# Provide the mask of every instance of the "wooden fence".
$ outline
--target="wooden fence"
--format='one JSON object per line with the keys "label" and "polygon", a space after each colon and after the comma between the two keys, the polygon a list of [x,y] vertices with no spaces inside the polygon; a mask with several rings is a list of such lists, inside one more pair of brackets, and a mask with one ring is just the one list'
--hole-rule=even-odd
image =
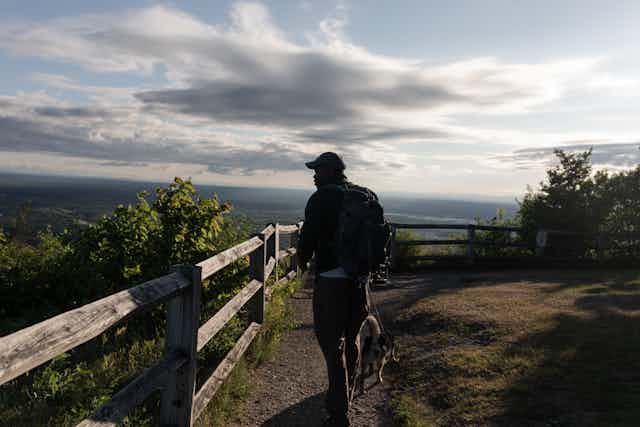
{"label": "wooden fence", "polygon": [[[164,356],[121,390],[78,426],[115,426],[135,407],[139,405],[154,391],[161,389],[160,423],[164,426],[191,426],[203,411],[258,333],[264,321],[265,305],[273,289],[264,287],[267,280],[274,273],[276,283],[283,283],[296,277],[298,273],[296,246],[302,223],[291,225],[270,225],[250,239],[197,264],[175,266],[170,274],[144,283],[59,315],[4,337],[0,338],[0,385],[96,337],[133,314],[167,301],[167,325]],[[251,281],[221,309],[199,327],[201,282],[244,256],[249,256]],[[234,346],[199,390],[195,390],[196,364],[197,353],[246,305],[248,307],[249,325]],[[283,277],[277,277],[277,262],[290,257],[289,269]],[[280,234],[290,235],[288,248],[280,249]]]}
{"label": "wooden fence", "polygon": [[[564,239],[568,240],[577,236],[584,240],[591,240],[596,260],[604,260],[604,251],[609,248],[615,243],[630,242],[637,244],[640,240],[640,233],[592,234],[561,230],[541,230],[537,232],[535,243],[522,242],[516,239],[507,238],[503,241],[478,240],[475,231],[483,231],[504,232],[508,237],[513,233],[522,234],[522,228],[517,227],[495,226],[468,224],[406,224],[392,223],[392,235],[390,243],[390,255],[392,268],[397,266],[398,260],[398,246],[404,246],[427,245],[425,246],[459,245],[466,246],[465,255],[426,255],[405,257],[409,261],[421,261],[456,260],[473,262],[477,259],[476,248],[488,247],[501,248],[512,247],[529,249],[538,257],[544,257],[548,248],[555,246],[549,242],[553,239]],[[466,230],[466,239],[399,240],[397,240],[397,233],[399,229]],[[500,257],[501,261],[506,257]]]}

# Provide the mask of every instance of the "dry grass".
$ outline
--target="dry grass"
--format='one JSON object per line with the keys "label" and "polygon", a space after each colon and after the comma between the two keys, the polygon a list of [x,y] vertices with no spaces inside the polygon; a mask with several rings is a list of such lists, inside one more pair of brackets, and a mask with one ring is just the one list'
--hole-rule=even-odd
{"label": "dry grass", "polygon": [[402,361],[393,374],[396,384],[403,384],[393,394],[394,410],[403,424],[413,426],[499,425],[504,426],[637,426],[640,416],[640,271],[570,271],[554,270],[545,272],[519,271],[462,275],[425,289],[425,296],[400,313],[394,325],[402,352]]}

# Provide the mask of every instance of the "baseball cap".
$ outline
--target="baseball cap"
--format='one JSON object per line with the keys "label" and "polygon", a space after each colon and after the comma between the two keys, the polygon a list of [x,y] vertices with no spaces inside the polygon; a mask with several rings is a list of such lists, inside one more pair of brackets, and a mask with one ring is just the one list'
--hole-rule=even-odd
{"label": "baseball cap", "polygon": [[326,152],[319,155],[315,160],[305,163],[306,166],[311,169],[314,169],[319,166],[326,166],[333,167],[337,170],[343,171],[346,167],[343,161],[339,155],[333,152]]}

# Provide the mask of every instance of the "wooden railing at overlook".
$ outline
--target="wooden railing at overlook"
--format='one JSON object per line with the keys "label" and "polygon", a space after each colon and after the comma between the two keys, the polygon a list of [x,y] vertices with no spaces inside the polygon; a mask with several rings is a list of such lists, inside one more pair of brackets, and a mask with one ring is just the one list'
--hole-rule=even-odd
{"label": "wooden railing at overlook", "polygon": [[[270,225],[253,237],[195,265],[174,266],[171,273],[101,299],[0,338],[0,385],[5,383],[58,356],[96,337],[133,314],[167,301],[167,325],[164,356],[117,393],[78,426],[115,426],[135,407],[141,404],[154,391],[161,389],[160,423],[164,426],[191,426],[203,411],[258,333],[264,321],[265,307],[272,289],[265,286],[267,279],[274,273],[276,283],[283,283],[293,279],[298,275],[296,247],[302,223],[291,225]],[[201,283],[223,268],[245,256],[249,256],[251,281],[223,307],[199,327]],[[248,308],[249,325],[231,350],[199,389],[195,390],[196,364],[197,354],[246,304]],[[290,257],[289,269],[283,277],[277,277],[278,262]],[[280,234],[290,235],[288,248],[280,250]]]}
{"label": "wooden railing at overlook", "polygon": [[[549,244],[550,237],[554,239],[579,236],[588,237],[594,242],[593,249],[596,254],[596,259],[602,260],[605,249],[610,248],[613,242],[640,242],[640,233],[636,232],[600,234],[594,234],[564,230],[541,229],[537,231],[535,243],[529,243],[510,238],[503,241],[479,240],[476,236],[476,231],[487,231],[502,232],[506,234],[517,233],[522,233],[523,229],[519,227],[481,225],[473,224],[411,224],[391,223],[392,235],[390,241],[390,256],[391,266],[396,267],[398,260],[398,246],[448,246],[457,245],[466,246],[465,254],[457,255],[422,255],[405,257],[409,261],[423,261],[456,260],[474,262],[477,257],[475,249],[483,247],[497,247],[501,248],[514,247],[531,249],[537,257],[544,257],[546,249],[553,245]],[[466,239],[397,240],[397,233],[399,229],[466,230]]]}

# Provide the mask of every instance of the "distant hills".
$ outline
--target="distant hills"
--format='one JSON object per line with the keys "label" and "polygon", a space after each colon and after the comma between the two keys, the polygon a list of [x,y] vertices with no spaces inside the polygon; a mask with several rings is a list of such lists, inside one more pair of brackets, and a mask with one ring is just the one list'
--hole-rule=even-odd
{"label": "distant hills", "polygon": [[[93,222],[103,215],[110,212],[119,204],[135,203],[138,191],[146,190],[152,193],[158,187],[167,185],[167,183],[130,181],[105,179],[28,175],[0,173],[0,225],[10,231],[15,223],[15,217],[21,204],[31,201],[30,221],[35,232],[50,223],[58,231],[76,221],[87,224]],[[215,194],[222,200],[232,202],[236,215],[243,215],[260,225],[270,222],[292,223],[303,218],[306,201],[314,190],[233,187],[200,184],[194,180],[194,184],[201,195],[209,197]],[[486,202],[422,197],[418,195],[389,194],[379,193],[387,214],[392,221],[407,223],[442,222],[472,222],[474,218],[491,219],[499,208],[504,209],[507,216],[513,216],[518,208],[515,202]]]}

